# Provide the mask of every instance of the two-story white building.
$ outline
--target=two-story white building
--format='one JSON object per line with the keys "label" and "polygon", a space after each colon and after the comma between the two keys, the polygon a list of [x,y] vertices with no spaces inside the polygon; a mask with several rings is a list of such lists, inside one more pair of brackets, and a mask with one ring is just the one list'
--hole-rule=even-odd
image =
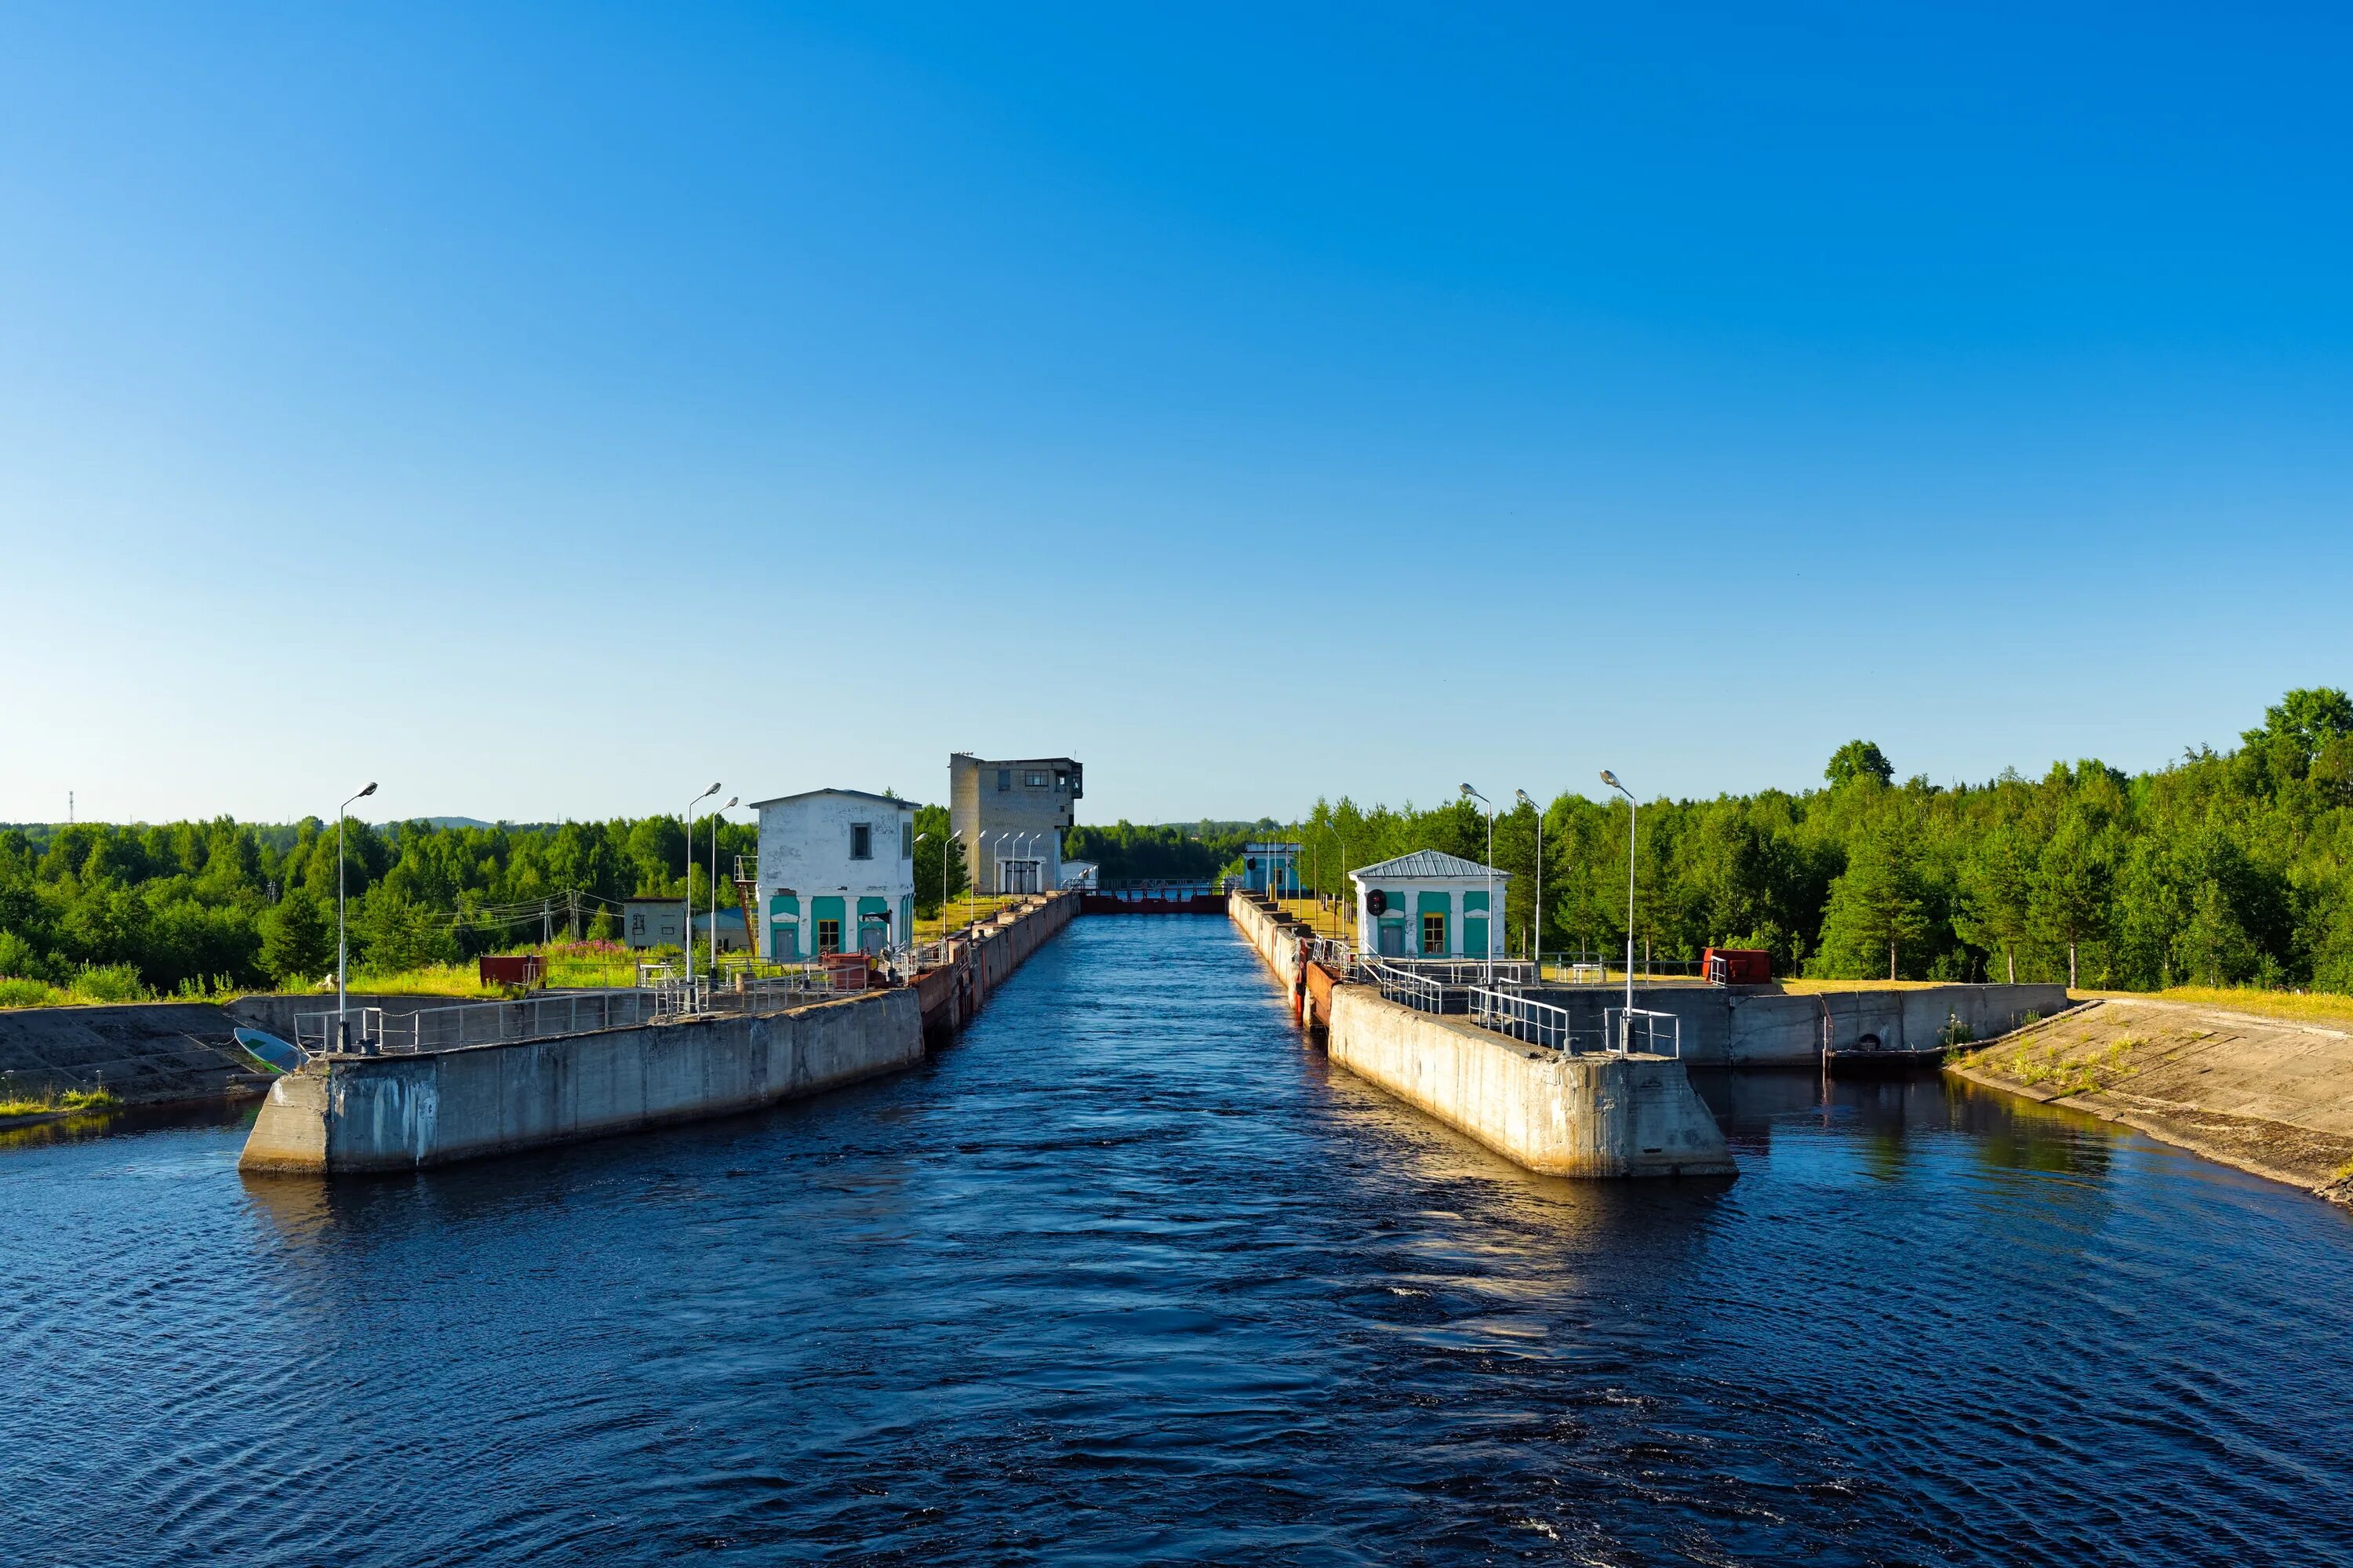
{"label": "two-story white building", "polygon": [[1510,874],[1439,851],[1423,850],[1350,872],[1356,889],[1359,951],[1377,957],[1501,958],[1504,953],[1504,932],[1500,915]]}
{"label": "two-story white building", "polygon": [[757,907],[764,916],[758,938],[761,956],[785,963],[840,951],[876,951],[905,941],[913,921],[913,802],[859,790],[827,788],[758,802]]}

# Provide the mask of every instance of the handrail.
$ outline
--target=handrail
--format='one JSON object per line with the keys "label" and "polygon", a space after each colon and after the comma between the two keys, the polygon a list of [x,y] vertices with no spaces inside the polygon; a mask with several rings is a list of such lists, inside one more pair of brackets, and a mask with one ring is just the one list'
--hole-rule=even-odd
{"label": "handrail", "polygon": [[[1570,1026],[1570,1013],[1564,1008],[1483,987],[1472,987],[1470,991],[1470,1014],[1474,1024],[1531,1044],[1573,1054],[1580,1050],[1580,1035]],[[1606,1050],[1606,1043],[1593,1039],[1590,1030],[1585,1033],[1585,1050]]]}
{"label": "handrail", "polygon": [[1639,1053],[1680,1058],[1680,1020],[1677,1014],[1651,1010],[1620,1007],[1604,1009],[1605,1029],[1620,1054]]}
{"label": "handrail", "polygon": [[1378,987],[1385,1000],[1401,1002],[1420,1011],[1440,1013],[1444,1012],[1445,988],[1434,980],[1382,961],[1366,960],[1363,967],[1366,977]]}

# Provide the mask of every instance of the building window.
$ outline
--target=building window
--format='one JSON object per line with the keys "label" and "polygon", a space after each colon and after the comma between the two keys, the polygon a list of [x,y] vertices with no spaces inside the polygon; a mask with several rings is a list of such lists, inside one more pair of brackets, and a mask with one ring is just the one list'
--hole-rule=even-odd
{"label": "building window", "polygon": [[1069,775],[1058,771],[1054,776],[1055,788],[1058,793],[1067,790]]}
{"label": "building window", "polygon": [[911,821],[902,821],[902,859],[912,859],[914,841],[914,832]]}
{"label": "building window", "polygon": [[1446,917],[1444,914],[1432,912],[1422,915],[1422,948],[1425,955],[1443,954],[1447,951],[1446,932]]}
{"label": "building window", "polygon": [[632,935],[642,936],[645,930],[645,917],[641,912],[632,914],[631,924]]}
{"label": "building window", "polygon": [[1012,769],[1000,768],[997,771],[997,789],[1001,792],[1009,791],[1011,788]]}
{"label": "building window", "polygon": [[1048,782],[1048,778],[1044,773],[1032,771],[1026,775],[1025,787],[1034,789],[1044,788]]}
{"label": "building window", "polygon": [[817,921],[817,952],[820,955],[837,954],[841,951],[841,937],[842,924],[839,919],[821,918]]}
{"label": "building window", "polygon": [[850,825],[850,857],[854,860],[871,860],[872,856],[871,835],[871,823],[859,822]]}

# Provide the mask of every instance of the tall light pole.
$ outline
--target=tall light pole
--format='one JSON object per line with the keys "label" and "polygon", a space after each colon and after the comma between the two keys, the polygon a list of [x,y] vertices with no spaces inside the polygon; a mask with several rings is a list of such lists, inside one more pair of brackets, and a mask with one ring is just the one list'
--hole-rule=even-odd
{"label": "tall light pole", "polygon": [[[731,797],[723,807],[716,809],[711,837],[711,879],[712,920],[710,934],[713,960],[712,971],[715,980],[717,977],[719,949],[717,919],[719,909],[716,872],[717,861],[717,812],[734,808],[741,797]],[[748,915],[746,920],[747,947],[751,938],[750,924]]]}
{"label": "tall light pole", "polygon": [[338,823],[338,883],[337,1037],[336,1047],[339,1051],[348,1049],[347,986],[348,962],[344,849],[344,818],[350,804],[375,792],[378,785],[372,781],[339,806]]}
{"label": "tall light pole", "polygon": [[1002,829],[980,832],[976,839],[976,863],[968,878],[967,899],[967,929],[976,921],[976,886],[979,865],[986,855],[986,843],[993,836],[1002,838],[1006,833]]}
{"label": "tall light pole", "polygon": [[952,831],[943,843],[942,861],[943,895],[940,917],[941,921],[942,958],[945,959],[946,923],[945,902],[949,894],[951,846],[961,838],[960,831]]}
{"label": "tall light pole", "polygon": [[1459,786],[1463,798],[1478,800],[1487,810],[1488,842],[1486,862],[1488,879],[1488,929],[1482,971],[1489,988],[1493,985],[1492,955],[1497,920],[1493,898],[1493,813],[1492,804],[1470,784],[1466,782]]}
{"label": "tall light pole", "polygon": [[1627,1053],[1630,1037],[1630,1019],[1633,1007],[1633,979],[1636,829],[1638,807],[1635,798],[1607,768],[1599,776],[1606,785],[1626,796],[1630,805],[1629,889],[1626,961],[1626,1004],[1621,1019],[1620,1044],[1622,1055]]}
{"label": "tall light pole", "polygon": [[684,814],[688,842],[685,866],[685,920],[683,941],[685,949],[688,1005],[692,1006],[694,969],[694,958],[692,950],[691,849],[693,807],[702,800],[716,795],[722,785],[715,783],[688,803]]}
{"label": "tall light pole", "polygon": [[1542,810],[1523,789],[1514,792],[1519,803],[1530,807],[1535,813],[1536,840],[1534,909],[1532,924],[1531,955],[1535,964],[1535,980],[1542,984],[1541,946],[1542,831]]}
{"label": "tall light pole", "polygon": [[[1321,826],[1325,831],[1333,833],[1341,851],[1341,863],[1339,873],[1340,882],[1345,885],[1348,873],[1346,863],[1347,856],[1345,835],[1341,833],[1335,822],[1327,819]],[[1346,921],[1344,915],[1342,925],[1344,940],[1346,933]]]}

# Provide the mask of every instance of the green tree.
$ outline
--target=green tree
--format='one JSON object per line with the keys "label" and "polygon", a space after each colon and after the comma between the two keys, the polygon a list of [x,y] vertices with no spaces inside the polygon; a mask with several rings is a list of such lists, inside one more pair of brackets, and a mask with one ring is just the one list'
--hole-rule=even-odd
{"label": "green tree", "polygon": [[2030,913],[2031,927],[2046,938],[2066,948],[2070,990],[2079,984],[2079,947],[2083,942],[2105,938],[2109,924],[2113,866],[2106,844],[2081,816],[2071,814],[2043,848],[2035,869]]}
{"label": "green tree", "polygon": [[318,900],[304,887],[292,888],[263,920],[260,961],[264,969],[281,985],[300,985],[331,971],[335,955],[335,933]]}
{"label": "green tree", "polygon": [[1872,972],[1883,956],[1888,980],[1899,979],[1901,948],[1922,938],[1927,928],[1915,857],[1906,840],[1890,826],[1869,831],[1851,850],[1846,871],[1833,883],[1823,925],[1818,973],[1838,978],[1859,978]]}
{"label": "green tree", "polygon": [[1863,778],[1873,779],[1882,785],[1892,783],[1894,776],[1893,765],[1874,743],[1854,738],[1838,748],[1826,766],[1824,776],[1834,789]]}
{"label": "green tree", "polygon": [[936,915],[941,906],[944,879],[948,898],[963,893],[968,885],[968,871],[961,839],[951,839],[952,827],[948,810],[940,806],[925,806],[914,812],[914,826],[918,835],[913,860],[915,909],[918,916],[927,917]]}
{"label": "green tree", "polygon": [[1960,867],[1962,907],[1957,921],[1964,939],[2003,955],[2007,983],[2016,983],[2016,950],[2032,930],[2037,863],[2017,830],[2005,827],[1988,835]]}

